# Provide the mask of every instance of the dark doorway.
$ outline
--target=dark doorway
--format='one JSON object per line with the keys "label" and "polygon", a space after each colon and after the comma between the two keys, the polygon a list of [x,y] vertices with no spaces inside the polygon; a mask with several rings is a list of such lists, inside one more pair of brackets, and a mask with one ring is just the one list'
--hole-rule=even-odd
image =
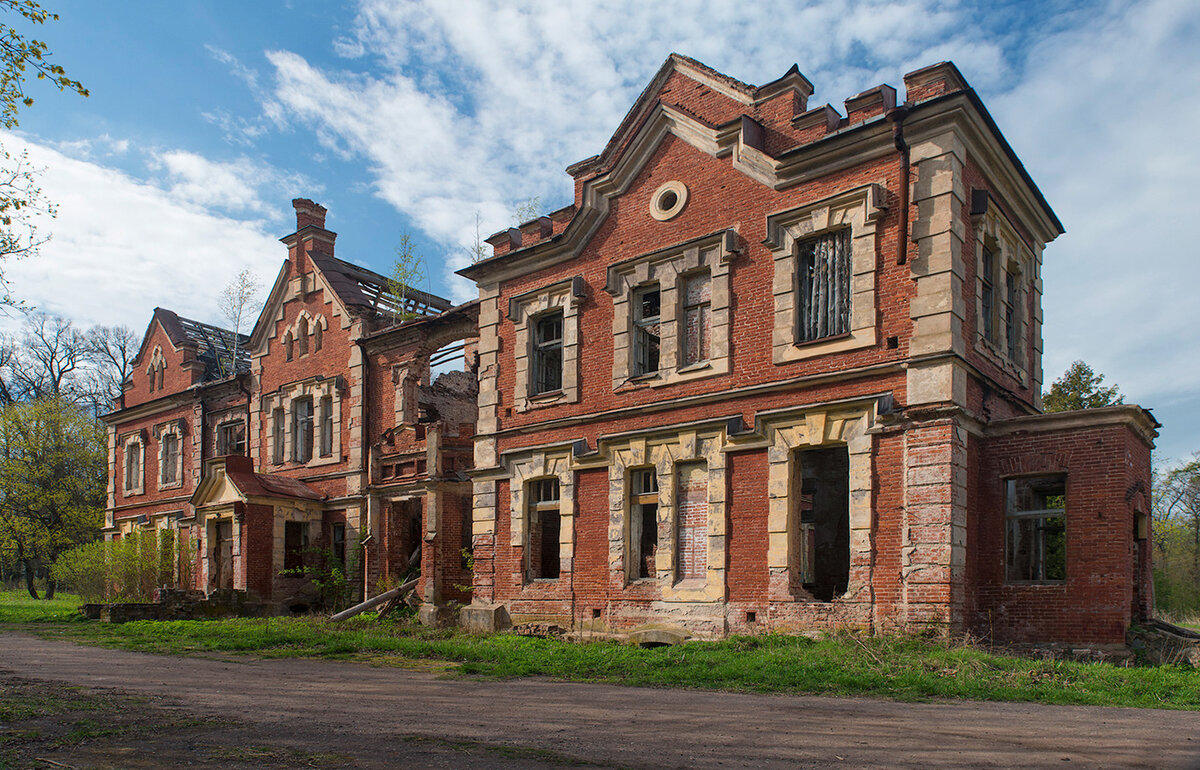
{"label": "dark doorway", "polygon": [[214,525],[214,545],[212,553],[212,569],[210,580],[212,587],[218,589],[233,589],[233,576],[232,553],[233,548],[232,521],[220,521]]}
{"label": "dark doorway", "polygon": [[849,513],[849,461],[847,448],[843,446],[805,450],[797,452],[799,514],[796,561],[799,565],[802,586],[815,598],[821,601],[829,601],[845,593],[848,585],[850,560]]}

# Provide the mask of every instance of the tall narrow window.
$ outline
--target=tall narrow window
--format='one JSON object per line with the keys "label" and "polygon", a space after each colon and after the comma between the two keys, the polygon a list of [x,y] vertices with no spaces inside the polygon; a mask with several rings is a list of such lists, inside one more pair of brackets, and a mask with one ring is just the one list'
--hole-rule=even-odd
{"label": "tall narrow window", "polygon": [[682,365],[686,366],[708,360],[710,355],[711,315],[711,284],[710,275],[707,271],[686,277],[684,283]]}
{"label": "tall narrow window", "polygon": [[634,303],[633,376],[653,373],[659,371],[660,345],[661,295],[658,283],[635,291],[633,299]]}
{"label": "tall narrow window", "polygon": [[678,465],[676,488],[676,529],[677,533],[676,578],[681,581],[692,579],[705,580],[707,575],[708,535],[708,474],[706,464],[701,462]]}
{"label": "tall narrow window", "polygon": [[321,398],[320,429],[320,456],[324,457],[328,457],[332,456],[333,450],[333,429],[334,425],[333,416],[333,400],[331,396],[325,396]]}
{"label": "tall narrow window", "polygon": [[285,413],[283,407],[276,407],[272,413],[272,448],[273,462],[276,464],[282,464],[285,459]]}
{"label": "tall narrow window", "polygon": [[658,543],[658,488],[656,471],[653,467],[634,471],[630,480],[630,526],[629,541],[630,555],[629,578],[652,578],[656,576],[655,561]]}
{"label": "tall narrow window", "polygon": [[300,317],[297,323],[297,337],[298,355],[303,356],[308,353],[308,323],[306,318]]}
{"label": "tall narrow window", "polygon": [[333,524],[331,528],[331,549],[335,559],[344,570],[346,562],[346,527],[345,523],[338,522]]}
{"label": "tall narrow window", "polygon": [[323,341],[323,329],[319,317],[314,323],[312,332],[313,336],[313,351],[316,352],[321,350]]}
{"label": "tall narrow window", "polygon": [[311,397],[293,400],[293,419],[292,432],[293,446],[292,459],[296,462],[308,462],[312,459],[313,453],[314,424],[313,401]]}
{"label": "tall narrow window", "polygon": [[179,437],[176,433],[166,433],[162,435],[160,478],[160,483],[164,485],[175,484],[178,480],[179,450],[180,452]]}
{"label": "tall narrow window", "polygon": [[802,241],[799,245],[798,262],[797,266],[799,311],[797,338],[799,342],[807,342],[848,333],[850,316],[850,234],[847,229]]}
{"label": "tall narrow window", "polygon": [[534,326],[533,353],[533,395],[558,391],[562,389],[563,335],[563,314],[561,310],[545,314],[537,319]]}
{"label": "tall narrow window", "polygon": [[285,357],[287,361],[292,361],[294,357],[294,342],[290,331],[284,336]]}
{"label": "tall narrow window", "polygon": [[791,557],[793,587],[801,587],[819,601],[829,601],[845,593],[848,587],[850,564],[849,491],[849,454],[845,445],[802,450],[795,453],[795,475],[792,482],[792,494],[797,495]]}
{"label": "tall narrow window", "polygon": [[304,551],[308,544],[308,531],[309,527],[307,522],[290,522],[285,522],[284,539],[284,569],[289,570],[302,568]]}
{"label": "tall narrow window", "polygon": [[233,455],[245,455],[245,423],[240,420],[223,423],[217,427],[217,446],[216,451],[218,456]]}
{"label": "tall narrow window", "polygon": [[141,444],[135,441],[131,441],[125,445],[125,482],[124,487],[126,491],[132,491],[138,489],[142,486],[141,455]]}
{"label": "tall narrow window", "polygon": [[992,251],[985,247],[982,254],[981,296],[982,330],[983,337],[990,342],[995,342],[995,323],[994,316],[995,312],[994,257]]}
{"label": "tall narrow window", "polygon": [[1065,478],[1061,476],[1013,478],[1006,482],[1006,579],[1011,582],[1064,582],[1066,578],[1066,540],[1065,521],[1066,493]]}
{"label": "tall narrow window", "polygon": [[527,558],[530,579],[557,579],[560,575],[559,549],[561,520],[559,505],[559,483],[557,477],[531,481],[528,487],[529,552]]}
{"label": "tall narrow window", "polygon": [[1004,312],[1005,338],[1008,358],[1015,362],[1017,357],[1018,337],[1018,316],[1017,312],[1018,296],[1018,286],[1017,275],[1010,270],[1006,270],[1005,277],[1006,300]]}

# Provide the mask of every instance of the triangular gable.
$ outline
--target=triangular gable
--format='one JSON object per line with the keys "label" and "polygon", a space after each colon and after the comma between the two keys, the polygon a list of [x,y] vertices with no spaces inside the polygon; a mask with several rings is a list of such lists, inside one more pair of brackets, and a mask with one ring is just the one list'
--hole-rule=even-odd
{"label": "triangular gable", "polygon": [[175,351],[179,350],[182,346],[190,342],[182,328],[177,315],[172,311],[157,306],[153,312],[152,317],[147,327],[136,355],[132,362],[134,368],[141,363],[146,352],[149,341],[156,325],[162,329]]}
{"label": "triangular gable", "polygon": [[196,509],[259,499],[318,501],[324,499],[324,495],[298,479],[254,473],[252,460],[248,457],[233,455],[211,459],[206,462],[204,476],[189,501]]}

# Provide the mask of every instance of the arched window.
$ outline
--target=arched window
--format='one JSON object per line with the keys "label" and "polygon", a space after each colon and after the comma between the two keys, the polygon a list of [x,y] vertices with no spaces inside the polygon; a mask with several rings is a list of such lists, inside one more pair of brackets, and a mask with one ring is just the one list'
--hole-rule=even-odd
{"label": "arched window", "polygon": [[309,332],[307,319],[304,317],[300,317],[297,322],[297,333],[298,353],[301,357],[308,353],[308,336]]}

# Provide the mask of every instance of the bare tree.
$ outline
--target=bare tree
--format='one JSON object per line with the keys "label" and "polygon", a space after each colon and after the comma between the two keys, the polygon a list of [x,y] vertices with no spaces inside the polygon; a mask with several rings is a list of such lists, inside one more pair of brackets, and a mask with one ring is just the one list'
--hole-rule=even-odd
{"label": "bare tree", "polygon": [[257,297],[261,289],[261,284],[256,275],[248,269],[243,269],[222,289],[219,299],[221,315],[228,324],[233,337],[228,343],[218,363],[223,377],[234,376],[236,370],[236,355],[243,326],[258,313],[262,306],[262,301]]}
{"label": "bare tree", "polygon": [[108,326],[98,325],[91,328],[86,337],[88,354],[94,367],[92,387],[92,399],[98,413],[111,409],[114,401],[122,394],[124,381],[132,374],[133,360],[138,352],[140,339],[132,330],[125,326]]}
{"label": "bare tree", "polygon": [[67,318],[43,313],[28,313],[20,343],[9,353],[5,373],[9,395],[12,400],[31,400],[44,397],[56,397],[76,402],[86,399],[90,390],[86,375],[89,352],[86,338]]}

